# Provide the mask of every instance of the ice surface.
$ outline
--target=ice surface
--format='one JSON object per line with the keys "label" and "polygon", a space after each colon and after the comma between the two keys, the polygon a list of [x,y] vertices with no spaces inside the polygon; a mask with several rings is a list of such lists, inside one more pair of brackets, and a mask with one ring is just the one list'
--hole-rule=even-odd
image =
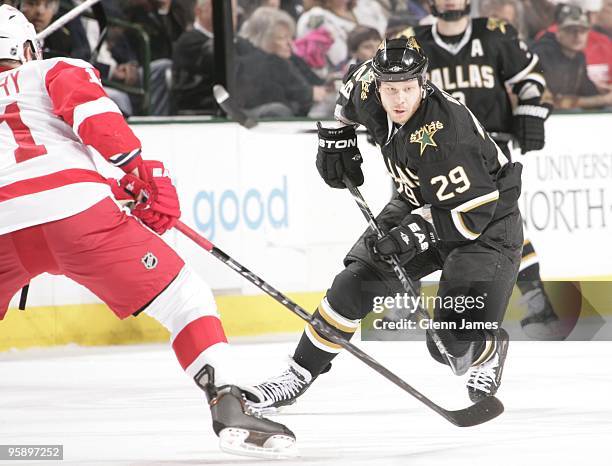
{"label": "ice surface", "polygon": [[[511,346],[499,395],[507,410],[500,418],[481,426],[461,429],[453,426],[348,354],[340,355],[330,373],[321,376],[297,404],[275,419],[287,424],[298,436],[301,458],[289,461],[265,461],[228,455],[219,451],[202,394],[180,369],[171,350],[163,345],[98,348],[67,348],[0,353],[0,444],[64,444],[64,462],[14,463],[27,464],[168,466],[175,465],[425,465],[509,465],[575,466],[610,465],[612,460],[612,342],[513,342]],[[359,345],[395,371],[408,382],[446,408],[455,409],[469,405],[464,379],[452,376],[449,370],[430,359],[422,342],[366,342]],[[288,342],[239,344],[237,349],[243,359],[245,375],[255,382],[277,372],[296,343]]]}

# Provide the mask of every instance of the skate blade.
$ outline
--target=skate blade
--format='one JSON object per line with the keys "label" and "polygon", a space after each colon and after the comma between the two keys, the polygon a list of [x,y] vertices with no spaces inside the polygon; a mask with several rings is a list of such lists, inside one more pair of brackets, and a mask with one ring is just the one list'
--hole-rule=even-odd
{"label": "skate blade", "polygon": [[256,407],[251,404],[247,401],[247,405],[250,411],[258,417],[264,417],[277,415],[283,413],[289,405],[285,405],[277,407],[272,406],[264,407]]}
{"label": "skate blade", "polygon": [[249,431],[245,429],[233,428],[225,428],[219,434],[219,445],[221,450],[227,453],[244,456],[273,459],[279,459],[294,458],[300,455],[294,438],[283,435],[275,435],[266,440],[263,446],[259,446],[251,443],[247,443],[246,440],[249,436]]}

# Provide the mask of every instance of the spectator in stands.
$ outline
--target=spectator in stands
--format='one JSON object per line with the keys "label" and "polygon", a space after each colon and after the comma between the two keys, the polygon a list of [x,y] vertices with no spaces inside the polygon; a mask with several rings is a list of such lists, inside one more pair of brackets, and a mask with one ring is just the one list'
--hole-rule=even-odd
{"label": "spectator in stands", "polygon": [[189,26],[189,14],[184,3],[179,0],[128,0],[127,4],[126,13],[128,21],[142,26],[149,37],[151,49],[151,60],[163,59],[167,59],[171,58],[173,44]]}
{"label": "spectator in stands", "polygon": [[128,0],[127,7],[127,15],[128,21],[141,25],[149,36],[151,56],[150,71],[150,115],[168,115],[170,111],[170,88],[172,61],[172,50],[173,44],[188,27],[189,15],[184,3],[179,0]]}
{"label": "spectator in stands", "polygon": [[[271,7],[259,7],[249,18],[240,32],[241,36],[248,40],[257,48],[259,53],[253,53],[241,59],[241,64],[248,73],[248,79],[239,79],[243,104],[246,109],[265,108],[268,116],[284,117],[291,116],[306,116],[314,103],[323,101],[328,93],[323,81],[315,75],[301,59],[292,53],[292,43],[295,30],[295,22],[287,12]],[[270,113],[270,104],[276,104],[275,113]]]}
{"label": "spectator in stands", "polygon": [[[212,0],[197,0],[194,8],[195,18],[193,29],[184,32],[175,43],[173,53],[173,82],[172,87],[175,106],[177,111],[182,112],[189,111],[201,113],[216,113],[218,109],[212,94],[214,62],[212,11]],[[232,8],[235,20],[237,22],[237,2],[233,0]]]}
{"label": "spectator in stands", "polygon": [[612,105],[612,91],[600,96],[596,87],[587,74],[585,57],[583,51],[586,47],[590,25],[588,16],[580,7],[562,4],[557,7],[556,20],[558,27],[557,33],[547,32],[534,44],[533,51],[538,54],[543,65],[548,86],[554,97],[556,108],[583,108],[602,107]]}
{"label": "spectator in stands", "polygon": [[240,25],[252,15],[254,11],[260,7],[270,7],[278,9],[281,5],[281,0],[239,0],[239,9],[243,11],[241,11],[241,17],[239,20]]}
{"label": "spectator in stands", "polygon": [[281,4],[280,0],[238,0],[238,29],[241,30],[245,23],[253,13],[256,10],[260,7],[268,7],[276,9],[279,9]]}
{"label": "spectator in stands", "polygon": [[[105,44],[100,54],[95,57],[91,57],[91,51],[97,41],[98,32],[91,43],[80,18],[77,18],[50,35],[42,41],[43,58],[48,58],[64,56],[92,61],[101,74],[102,78],[125,84],[132,85],[138,81],[138,65],[134,63],[137,55],[129,53],[130,47],[126,40],[120,40],[121,35],[116,28],[109,28],[108,42],[113,45],[109,47]],[[25,0],[21,2],[20,8],[28,20],[33,23],[37,32],[44,30],[58,17],[64,14],[67,10],[60,9],[59,0]],[[117,104],[127,117],[132,114],[132,104],[129,96],[123,92],[105,87],[108,94]],[[120,56],[124,56],[128,58],[115,60],[110,51],[111,47]],[[112,4],[105,2],[105,8],[110,14],[115,11]],[[102,59],[106,52],[106,60]],[[120,47],[113,44],[122,44]]]}
{"label": "spectator in stands", "polygon": [[288,13],[293,17],[296,22],[298,19],[305,10],[305,6],[303,0],[281,0],[281,8]]}
{"label": "spectator in stands", "polygon": [[555,16],[555,4],[547,0],[522,0],[522,4],[526,30],[526,39],[529,41],[533,40],[539,32],[547,28],[554,22]]}
{"label": "spectator in stands", "polygon": [[[84,28],[78,19],[68,23],[44,39],[41,44],[44,58],[50,58],[63,56],[88,60],[90,55],[90,49],[86,39]],[[23,0],[21,3],[21,10],[29,21],[33,24],[37,33],[47,28],[58,16],[62,15],[65,11],[60,12],[60,7],[59,0]]]}
{"label": "spectator in stands", "polygon": [[392,19],[397,22],[401,22],[409,26],[413,26],[418,24],[419,20],[429,15],[429,11],[424,4],[424,2],[417,0],[376,0],[381,5],[388,20]]}
{"label": "spectator in stands", "polygon": [[601,92],[612,90],[612,0],[603,0],[602,9],[593,15],[594,26],[589,34],[588,43],[585,52],[589,76],[594,82]]}
{"label": "spectator in stands", "polygon": [[392,13],[388,20],[387,28],[385,32],[385,37],[389,38],[398,36],[405,32],[408,28],[412,28],[418,25],[425,24],[433,24],[435,18],[431,13],[430,6],[427,0],[420,3],[420,9],[412,9],[405,12]]}
{"label": "spectator in stands", "polygon": [[[588,33],[587,44],[583,52],[586,59],[588,77],[592,80],[599,92],[603,93],[612,90],[612,39],[607,35],[592,27]],[[555,33],[558,29],[556,24],[554,24],[537,36],[541,37],[546,31]],[[591,18],[599,19],[599,14],[595,10],[590,13]],[[602,4],[594,5],[592,0],[586,3],[591,3],[590,8],[602,7]],[[571,4],[575,4],[578,0],[573,0]]]}
{"label": "spectator in stands", "polygon": [[612,40],[605,35],[595,31],[590,31],[588,38],[587,47],[584,52],[586,57],[587,65],[587,70],[589,77],[595,84],[600,92],[612,90]]}
{"label": "spectator in stands", "polygon": [[[93,64],[99,71],[104,84],[104,88],[109,97],[117,104],[125,116],[130,116],[133,112],[132,100],[128,94],[115,88],[108,86],[114,83],[121,85],[133,85],[138,83],[140,78],[139,74],[138,55],[133,49],[125,36],[122,27],[108,26],[108,33],[104,42],[99,45],[100,32],[98,23],[95,19],[82,15],[77,21],[84,32],[84,39],[76,39],[92,52],[85,59]],[[117,0],[100,0],[108,18],[127,20]]]}
{"label": "spectator in stands", "polygon": [[612,0],[603,0],[601,10],[597,12],[594,18],[594,29],[606,35],[612,40]]}
{"label": "spectator in stands", "polygon": [[280,8],[281,3],[280,0],[238,0],[238,30],[240,30],[244,24],[250,17],[256,9],[262,6],[267,6],[273,8]]}
{"label": "spectator in stands", "polygon": [[[197,0],[194,10],[196,18],[192,29],[182,34],[174,45],[173,60],[173,87],[172,91],[176,111],[183,114],[218,114],[219,110],[212,93],[212,89],[214,77],[214,60],[212,12],[212,0]],[[235,61],[235,71],[236,86],[234,97],[239,105],[243,106],[249,93],[243,89],[248,89],[252,84],[253,76],[260,71],[261,65],[255,60],[250,59],[255,54],[264,54],[243,37],[237,37],[234,43]],[[251,114],[256,117],[278,116],[282,104],[273,103],[251,109]],[[233,23],[235,28],[237,23],[237,0],[232,0]],[[269,79],[270,75],[266,75],[264,79]],[[286,109],[282,107],[282,111],[286,113]]]}
{"label": "spectator in stands", "polygon": [[342,72],[330,77],[328,81],[327,88],[333,91],[327,94],[324,99],[313,105],[308,115],[311,119],[328,119],[332,117],[334,113],[338,93],[343,85],[342,78],[348,71],[350,67],[370,59],[373,57],[382,40],[381,36],[376,29],[358,25],[348,35],[347,42],[350,58]]}
{"label": "spectator in stands", "polygon": [[378,48],[382,41],[382,37],[377,30],[366,26],[357,26],[348,35],[347,43],[351,59],[349,64],[359,64],[373,58]]}
{"label": "spectator in stands", "polygon": [[326,55],[328,65],[317,71],[319,75],[326,78],[329,73],[341,70],[349,59],[347,42],[348,34],[359,24],[372,27],[382,35],[386,32],[387,20],[381,5],[374,0],[313,0],[314,6],[301,15],[297,24],[297,38],[303,38],[316,31],[322,29],[332,36],[333,42]]}
{"label": "spectator in stands", "polygon": [[518,0],[481,0],[479,6],[479,16],[487,17],[491,17],[503,20],[515,27],[518,32],[520,37],[524,39],[526,38],[526,27],[524,23],[522,5]]}
{"label": "spectator in stands", "polygon": [[103,81],[106,85],[104,86],[105,90],[111,99],[115,102],[126,117],[130,116],[134,113],[132,99],[130,95],[122,90],[112,87],[115,84],[119,86],[138,86],[141,81],[139,59],[137,52],[133,48],[126,36],[123,28],[114,26],[109,26],[106,38],[93,62],[94,66],[99,70]]}

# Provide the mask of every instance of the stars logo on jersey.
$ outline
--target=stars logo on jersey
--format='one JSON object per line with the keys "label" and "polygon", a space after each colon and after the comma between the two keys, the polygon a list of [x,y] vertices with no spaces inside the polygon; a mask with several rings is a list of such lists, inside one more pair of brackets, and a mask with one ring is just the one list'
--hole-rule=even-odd
{"label": "stars logo on jersey", "polygon": [[487,25],[487,29],[494,31],[498,28],[502,34],[506,34],[506,27],[507,23],[505,21],[495,18],[488,18]]}
{"label": "stars logo on jersey", "polygon": [[421,47],[414,36],[412,36],[408,38],[408,46],[420,53],[423,53]]}
{"label": "stars logo on jersey", "polygon": [[360,77],[358,81],[361,82],[361,91],[360,96],[361,100],[365,101],[368,97],[370,89],[371,84],[375,78],[373,71],[370,68],[364,75]]}
{"label": "stars logo on jersey", "polygon": [[420,155],[422,156],[424,151],[427,146],[438,147],[434,139],[434,136],[437,131],[443,129],[444,127],[443,123],[439,121],[433,121],[423,126],[411,134],[410,139],[410,143],[416,143],[420,144]]}

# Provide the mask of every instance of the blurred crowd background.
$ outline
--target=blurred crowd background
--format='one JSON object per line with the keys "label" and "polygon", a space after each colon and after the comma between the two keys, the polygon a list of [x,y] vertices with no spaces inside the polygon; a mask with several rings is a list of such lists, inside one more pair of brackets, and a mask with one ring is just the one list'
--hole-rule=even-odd
{"label": "blurred crowd background", "polygon": [[[428,0],[225,0],[233,6],[235,81],[236,99],[251,115],[260,118],[289,118],[294,117],[331,118],[342,77],[350,65],[371,58],[383,38],[395,35],[409,27],[433,22]],[[98,68],[108,93],[126,115],[222,115],[212,96],[215,65],[214,53],[213,0],[101,0],[108,17],[107,34],[101,42],[98,23],[91,17],[82,16],[46,38],[42,44],[44,57],[66,56],[88,60]],[[496,17],[513,25],[527,45],[538,54],[544,65],[550,99],[557,109],[603,108],[609,110],[612,106],[612,0],[566,0],[562,3],[546,0],[472,0],[472,15]],[[39,31],[77,4],[69,0],[21,0],[18,6]]]}

